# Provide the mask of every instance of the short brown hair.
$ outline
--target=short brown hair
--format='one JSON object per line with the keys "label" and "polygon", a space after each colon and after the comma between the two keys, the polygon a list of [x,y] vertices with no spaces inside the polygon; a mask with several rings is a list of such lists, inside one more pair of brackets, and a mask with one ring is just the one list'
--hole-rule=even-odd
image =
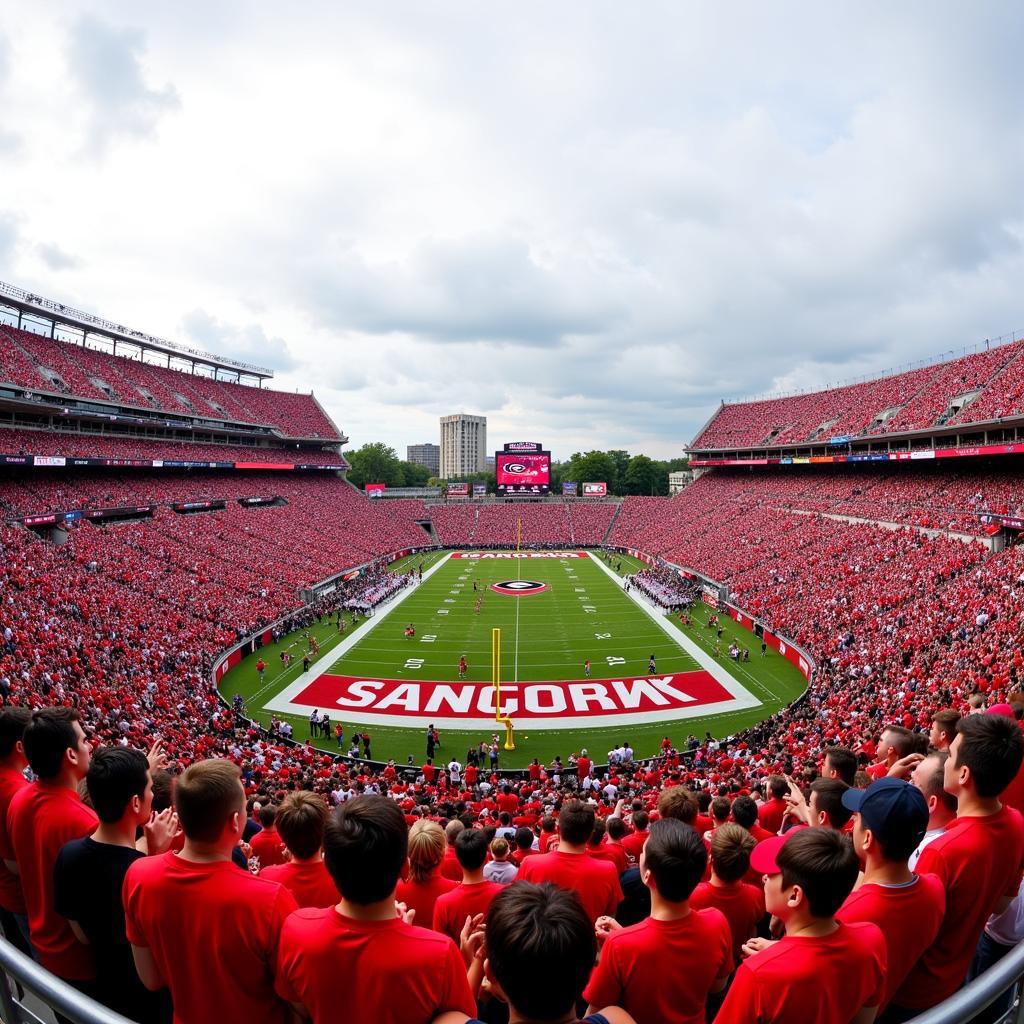
{"label": "short brown hair", "polygon": [[751,853],[757,844],[750,832],[737,824],[728,823],[718,827],[712,834],[711,853],[713,871],[723,882],[735,882],[742,878],[749,868]]}
{"label": "short brown hair", "polygon": [[658,798],[657,807],[658,813],[661,818],[672,818],[692,825],[696,819],[698,811],[697,799],[691,791],[682,786],[675,786],[663,791]]}
{"label": "short brown hair", "polygon": [[289,794],[284,798],[277,813],[276,822],[279,834],[287,849],[299,860],[310,860],[322,847],[324,829],[328,814],[327,808],[323,799],[308,791],[298,791]]}
{"label": "short brown hair", "polygon": [[175,789],[175,805],[183,831],[188,839],[199,842],[214,842],[221,836],[229,817],[237,812],[244,813],[244,794],[240,785],[241,771],[233,761],[215,758],[196,762],[184,770]]}
{"label": "short brown hair", "polygon": [[931,724],[937,727],[940,733],[944,733],[949,743],[956,737],[957,730],[957,726],[961,716],[955,711],[951,709],[944,709],[933,713],[931,720]]}
{"label": "short brown hair", "polygon": [[787,838],[776,856],[784,888],[799,885],[804,894],[811,914],[817,918],[831,918],[843,903],[852,890],[858,875],[859,863],[850,838],[832,829],[809,828],[800,830]]}
{"label": "short brown hair", "polygon": [[560,836],[567,842],[573,845],[582,845],[586,844],[593,830],[595,816],[595,812],[593,808],[579,800],[568,800],[563,805],[560,811],[558,820]]}

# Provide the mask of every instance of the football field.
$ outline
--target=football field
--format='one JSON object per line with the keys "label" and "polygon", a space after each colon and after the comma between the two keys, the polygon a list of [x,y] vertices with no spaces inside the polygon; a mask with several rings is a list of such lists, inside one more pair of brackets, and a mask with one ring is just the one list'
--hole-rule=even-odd
{"label": "football field", "polygon": [[[762,719],[795,698],[806,684],[796,668],[772,650],[762,659],[758,639],[722,615],[723,639],[707,626],[708,608],[698,607],[688,628],[623,589],[624,578],[642,566],[624,556],[612,556],[609,565],[598,553],[568,552],[433,552],[396,563],[395,570],[423,567],[423,581],[403,590],[375,615],[339,633],[332,619],[313,628],[320,650],[306,672],[301,665],[308,641],[298,633],[260,651],[268,666],[262,683],[256,676],[254,654],[224,676],[220,691],[229,700],[240,692],[250,715],[265,725],[273,713],[292,722],[297,739],[306,739],[310,712],[317,710],[344,724],[345,750],[354,731],[371,734],[373,759],[423,760],[427,725],[438,728],[442,745],[435,760],[464,759],[468,747],[505,730],[497,724],[492,671],[493,630],[500,629],[500,706],[515,724],[515,752],[501,751],[501,767],[522,767],[535,756],[546,762],[586,747],[598,763],[616,745],[628,740],[640,757],[655,754],[664,735],[681,747],[689,734],[724,736]],[[731,638],[750,650],[749,662],[733,662],[726,654]],[[338,750],[333,738],[316,740],[325,749]],[[282,649],[293,655],[287,668],[280,659]]]}

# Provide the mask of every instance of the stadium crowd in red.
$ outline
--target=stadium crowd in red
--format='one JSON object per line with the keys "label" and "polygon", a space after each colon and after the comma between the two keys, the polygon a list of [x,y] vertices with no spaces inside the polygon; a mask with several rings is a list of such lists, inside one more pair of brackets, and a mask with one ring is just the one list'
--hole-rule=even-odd
{"label": "stadium crowd in red", "polygon": [[[67,343],[0,324],[0,378],[24,388],[160,410],[175,415],[213,416],[241,423],[264,424],[277,427],[284,436],[338,439],[338,432],[312,395],[283,392],[224,381]],[[50,370],[64,383],[63,387],[43,370]],[[93,382],[94,377],[106,387]]]}
{"label": "stadium crowd in red", "polygon": [[447,504],[427,506],[426,512],[441,543],[446,546],[514,547],[519,541],[524,547],[583,546],[596,546],[601,544],[615,515],[616,505],[606,502],[567,501],[555,503],[507,503],[472,505]]}
{"label": "stadium crowd in red", "polygon": [[952,424],[969,423],[1024,414],[1024,340],[931,366],[844,387],[774,399],[723,405],[693,443],[695,449],[717,449],[800,443],[812,440],[828,441],[831,437],[873,435],[931,428],[944,414],[953,412],[953,401],[980,390],[980,394],[947,420]]}
{"label": "stadium crowd in red", "polygon": [[[954,739],[933,730],[935,713],[947,707],[976,721],[997,723],[1004,717],[967,714],[1017,697],[1022,679],[1024,558],[1019,547],[991,556],[980,545],[794,514],[745,493],[738,479],[714,473],[671,502],[629,500],[612,535],[729,583],[737,603],[806,648],[820,670],[807,699],[727,741],[696,740],[643,765],[617,751],[605,773],[574,757],[565,767],[535,765],[506,791],[492,773],[427,763],[409,778],[393,765],[378,770],[272,740],[219,706],[208,672],[216,652],[295,607],[295,588],[424,535],[408,520],[371,505],[341,480],[291,480],[287,507],[227,510],[186,519],[162,508],[152,520],[106,529],[84,524],[60,547],[46,546],[21,529],[0,527],[0,689],[9,706],[75,706],[94,743],[145,750],[159,734],[177,775],[194,762],[217,756],[240,766],[242,784],[224,768],[188,770],[177,783],[187,857],[150,856],[122,868],[128,939],[142,951],[133,961],[146,988],[170,987],[180,1021],[205,1021],[236,996],[248,1019],[284,1020],[289,1001],[325,1021],[336,1006],[316,983],[326,977],[336,991],[351,943],[368,943],[373,965],[341,987],[385,1020],[427,1020],[442,1012],[489,1013],[488,986],[533,1020],[557,1019],[582,994],[595,1010],[614,1002],[608,1021],[696,1020],[732,974],[736,952],[746,953],[718,1020],[866,1020],[876,1006],[891,1020],[950,994],[966,975],[989,911],[1016,892],[1024,853],[1024,825],[992,805],[992,778],[1020,763],[1020,732],[972,739],[979,752],[938,765],[965,812],[958,820],[929,778],[915,779],[925,798],[926,825],[955,823],[919,863],[919,876],[941,879],[944,910],[934,884],[913,882],[887,852],[887,815],[853,833],[857,852],[826,829],[777,849],[775,811],[811,825],[846,825],[836,787],[813,782],[806,797],[775,782],[783,772],[811,783],[828,757],[847,784],[918,764],[904,760]],[[76,840],[100,827],[91,811],[74,803],[89,755],[72,721],[56,733],[59,790],[9,830],[23,887],[36,887],[31,908],[1,906],[26,920],[46,966],[91,992],[88,960],[69,925],[61,926],[46,879],[63,840]],[[470,922],[463,961],[445,936],[414,932],[389,909],[405,860],[405,827],[420,818],[460,823],[470,838],[492,824],[507,849],[452,835],[456,871],[473,899],[489,893],[486,937]],[[293,889],[237,871],[228,862],[245,826],[231,802],[241,791],[284,809],[294,791],[306,790],[341,808],[321,830],[305,885],[323,892],[325,869],[341,895],[341,913],[294,910]],[[920,901],[906,920],[935,922],[914,930],[920,949],[896,984],[888,935],[831,923],[854,883],[858,858],[882,880],[897,877]],[[768,877],[764,899],[788,934],[776,947],[736,934],[728,911],[666,937],[665,922],[679,922],[697,881],[715,888],[715,864]],[[643,1001],[665,986],[628,984],[637,963],[668,977],[663,956],[684,957],[692,947],[721,950],[701,975],[677,971],[684,989],[656,1004]],[[7,757],[7,803],[18,801],[18,746],[0,729],[0,761]],[[119,805],[122,835],[147,821],[144,770],[140,800]],[[193,883],[204,907],[202,936],[176,909]],[[479,889],[505,858],[530,885]],[[548,881],[589,893],[584,906],[532,883]],[[841,977],[825,979],[816,945],[847,965]],[[990,956],[1016,941],[1002,925],[991,926]],[[398,986],[388,964],[417,978],[429,963],[432,981]],[[194,979],[206,977],[219,962],[215,1000]],[[481,943],[490,961],[490,980],[479,990]],[[155,852],[172,839],[155,828],[147,838]],[[620,840],[630,874],[589,865],[621,862]],[[798,940],[845,936],[839,949]],[[1015,766],[1008,780],[1014,805],[1021,803]],[[423,1006],[398,1000],[397,990],[424,997]],[[722,833],[730,817],[750,838]],[[596,973],[589,941],[605,945]],[[830,883],[814,874],[812,863],[828,863]],[[96,850],[74,851],[79,871]],[[865,918],[882,911],[862,894]],[[556,836],[555,859],[538,865]],[[539,920],[538,934],[522,931],[522,922]],[[242,933],[253,942],[229,955]],[[23,823],[61,821],[47,831]],[[615,916],[642,929],[616,929]],[[863,829],[880,838],[872,853]],[[990,733],[1001,725],[963,726]],[[582,795],[589,811],[566,798]]]}

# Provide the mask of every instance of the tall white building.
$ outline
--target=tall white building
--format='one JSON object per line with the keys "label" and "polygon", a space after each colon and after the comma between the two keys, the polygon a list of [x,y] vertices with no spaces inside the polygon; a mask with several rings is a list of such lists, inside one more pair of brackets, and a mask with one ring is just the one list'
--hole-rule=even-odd
{"label": "tall white building", "polygon": [[440,417],[441,450],[440,455],[440,476],[444,479],[454,479],[474,473],[486,471],[487,444],[486,439],[486,417],[461,414]]}

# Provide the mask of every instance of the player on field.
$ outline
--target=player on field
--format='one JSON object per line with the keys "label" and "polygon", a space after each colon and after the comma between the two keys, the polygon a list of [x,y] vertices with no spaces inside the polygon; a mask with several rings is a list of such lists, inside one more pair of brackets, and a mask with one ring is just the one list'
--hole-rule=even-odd
{"label": "player on field", "polygon": [[461,680],[465,678],[468,667],[465,655],[461,655],[459,660],[458,667],[458,678]]}

